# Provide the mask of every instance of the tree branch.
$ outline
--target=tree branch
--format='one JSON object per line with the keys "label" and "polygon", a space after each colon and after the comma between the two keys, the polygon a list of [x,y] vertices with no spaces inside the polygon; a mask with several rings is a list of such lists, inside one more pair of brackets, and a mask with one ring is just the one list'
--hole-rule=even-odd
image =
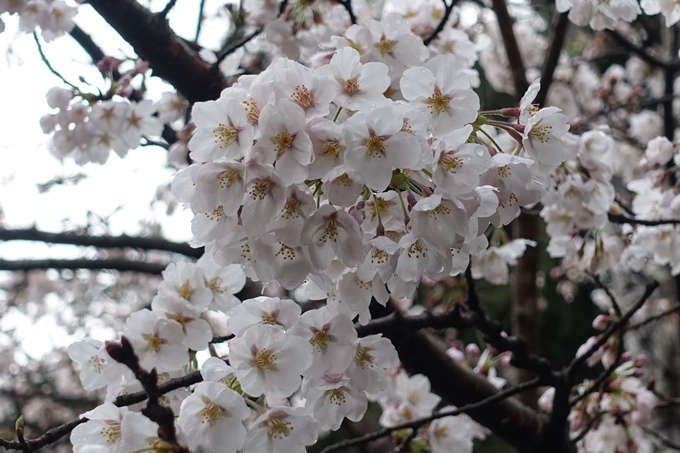
{"label": "tree branch", "polygon": [[[424,331],[411,332],[407,330],[391,329],[383,335],[391,340],[396,349],[405,370],[411,374],[422,373],[430,379],[432,390],[449,403],[459,407],[477,402],[497,394],[498,390],[484,377],[457,363],[448,356],[444,347],[438,339]],[[520,451],[530,451],[538,443],[540,430],[546,421],[542,415],[523,405],[514,399],[506,399],[492,408],[482,408],[469,411],[469,415],[479,423],[491,430]],[[385,308],[373,302],[371,306],[374,319],[386,316],[395,311],[394,303],[389,302]]]}
{"label": "tree branch", "polygon": [[542,106],[546,100],[548,92],[553,81],[554,74],[565,40],[569,23],[568,12],[558,14],[553,24],[549,50],[546,56],[545,62],[541,74],[541,87],[535,99],[535,103]]}
{"label": "tree branch", "polygon": [[0,259],[0,271],[27,271],[37,269],[69,269],[114,270],[123,272],[126,271],[144,273],[155,275],[161,275],[167,266],[167,264],[128,260],[124,259],[71,259],[18,260],[14,261]]}
{"label": "tree branch", "polygon": [[633,218],[619,214],[608,213],[608,218],[610,222],[618,224],[630,224],[648,226],[671,225],[675,225],[680,224],[680,220],[672,219],[653,220],[649,220],[639,219]]}
{"label": "tree branch", "polygon": [[65,84],[69,86],[75,90],[79,90],[76,86],[64,78],[51,64],[44,53],[40,41],[36,32],[33,32],[33,36],[39,53],[42,60],[50,72],[51,72],[61,80]]}
{"label": "tree branch", "polygon": [[444,28],[450,17],[452,11],[457,1],[458,0],[448,0],[451,2],[447,5],[446,0],[442,0],[443,5],[444,3],[445,9],[444,14],[437,26],[429,36],[422,41],[427,46],[433,41],[434,41]]}
{"label": "tree branch", "polygon": [[204,248],[192,248],[188,244],[170,241],[162,238],[129,236],[125,235],[117,236],[92,236],[73,232],[59,233],[44,232],[34,228],[24,229],[6,229],[0,228],[0,241],[12,241],[19,240],[61,244],[69,244],[81,246],[89,246],[101,248],[133,248],[143,250],[157,250],[180,254],[192,258],[200,258],[204,252]]}
{"label": "tree branch", "polygon": [[584,364],[586,360],[596,352],[600,347],[604,345],[613,334],[624,326],[630,319],[644,304],[659,285],[659,283],[655,281],[647,285],[643,294],[630,310],[627,311],[623,316],[613,323],[602,333],[597,341],[581,356],[574,358],[567,369],[567,373],[569,376],[573,376],[577,369]]}
{"label": "tree branch", "polygon": [[165,19],[152,13],[134,0],[90,0],[89,4],[132,46],[137,54],[148,62],[155,75],[170,83],[191,103],[217,99],[223,89],[229,85],[218,69],[205,62],[181,39],[171,30]]}
{"label": "tree branch", "polygon": [[477,402],[468,404],[453,410],[443,411],[424,418],[379,430],[354,439],[349,439],[329,446],[323,449],[320,453],[327,453],[352,446],[372,441],[390,434],[396,431],[407,429],[411,429],[415,431],[422,426],[434,420],[449,416],[454,416],[484,408],[489,405],[506,399],[528,389],[533,388],[539,385],[539,378],[532,380],[499,392],[495,394]]}
{"label": "tree branch", "polygon": [[677,63],[670,64],[662,59],[647,51],[647,47],[639,46],[632,42],[615,30],[609,30],[605,30],[616,42],[637,55],[644,61],[653,66],[666,69],[677,65]]}
{"label": "tree branch", "polygon": [[677,304],[655,315],[649,317],[644,320],[634,324],[628,326],[627,330],[634,330],[645,326],[656,321],[660,320],[665,317],[675,312],[680,311],[680,304]]}

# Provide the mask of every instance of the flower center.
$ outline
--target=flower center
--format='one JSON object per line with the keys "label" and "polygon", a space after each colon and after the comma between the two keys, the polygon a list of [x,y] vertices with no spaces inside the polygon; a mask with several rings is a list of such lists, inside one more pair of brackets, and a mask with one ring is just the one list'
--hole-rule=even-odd
{"label": "flower center", "polygon": [[507,164],[500,167],[498,167],[497,172],[498,176],[505,178],[511,175],[511,168]]}
{"label": "flower center", "polygon": [[322,149],[320,155],[330,160],[335,160],[340,150],[340,145],[336,142],[331,141],[323,144]]}
{"label": "flower center", "polygon": [[169,319],[173,320],[181,324],[184,331],[185,330],[186,332],[186,324],[194,320],[194,318],[184,316],[183,314],[179,313],[166,313],[166,317]]}
{"label": "flower center", "polygon": [[253,199],[261,201],[265,199],[270,193],[275,184],[276,183],[268,178],[258,178],[255,182],[251,188],[250,188],[249,192]]}
{"label": "flower center", "polygon": [[209,220],[219,222],[221,218],[224,214],[224,210],[222,205],[215,207],[212,211],[203,213]]}
{"label": "flower center", "polygon": [[439,204],[436,208],[428,212],[429,217],[437,219],[439,215],[440,216],[445,216],[451,214],[451,209],[447,207],[442,204]]}
{"label": "flower center", "polygon": [[219,174],[217,178],[219,182],[220,189],[227,189],[231,187],[235,182],[241,179],[239,170],[232,168],[230,168]]}
{"label": "flower center", "polygon": [[327,348],[329,340],[330,340],[330,336],[328,332],[324,330],[319,330],[314,333],[314,336],[310,339],[310,343],[314,348],[320,352],[324,352]]}
{"label": "flower center", "polygon": [[202,418],[201,423],[208,423],[210,427],[214,426],[217,420],[222,417],[222,416],[225,411],[225,409],[212,401],[204,397],[204,401],[206,405],[201,411]]}
{"label": "flower center", "polygon": [[244,107],[246,111],[246,115],[247,119],[251,124],[256,125],[258,124],[260,111],[254,99],[251,98],[243,101]]}
{"label": "flower center", "polygon": [[368,156],[376,158],[382,158],[385,154],[386,148],[383,142],[384,142],[385,138],[378,136],[371,136],[367,141],[366,148],[367,146]]}
{"label": "flower center", "polygon": [[379,50],[382,55],[388,54],[392,56],[395,50],[397,42],[396,40],[391,40],[387,39],[385,35],[383,34],[379,42],[374,45]]}
{"label": "flower center", "polygon": [[334,404],[338,406],[345,404],[347,399],[345,393],[340,389],[332,389],[334,390],[327,391],[329,403]]}
{"label": "flower center", "polygon": [[156,353],[160,351],[161,348],[165,341],[154,334],[142,334],[143,339],[147,342],[147,349],[152,352]]}
{"label": "flower center", "polygon": [[280,418],[270,418],[265,421],[267,428],[269,437],[276,439],[282,439],[288,436],[290,431],[294,429],[292,425],[289,421],[278,419]]}
{"label": "flower center", "polygon": [[294,138],[288,131],[282,131],[277,133],[273,140],[273,142],[276,146],[277,157],[281,156],[284,152],[290,148],[293,142]]}
{"label": "flower center", "polygon": [[225,292],[221,285],[222,285],[222,281],[220,277],[217,277],[209,281],[206,281],[206,285],[212,292],[220,294]]}
{"label": "flower center", "polygon": [[343,89],[344,93],[348,95],[348,96],[352,96],[356,94],[360,91],[358,83],[356,79],[357,78],[353,78],[345,81],[345,85]]}
{"label": "flower center", "polygon": [[193,290],[189,282],[187,281],[178,288],[177,289],[177,295],[181,298],[186,300],[190,300]]}
{"label": "flower center", "polygon": [[364,369],[368,367],[369,368],[374,368],[373,362],[373,358],[367,349],[360,345],[356,347],[355,357],[355,361],[360,367]]}
{"label": "flower center", "polygon": [[351,186],[353,182],[351,178],[346,174],[348,173],[343,173],[343,174],[339,176],[333,180],[333,184],[341,185],[345,187],[349,187]]}
{"label": "flower center", "polygon": [[275,255],[277,257],[281,257],[284,261],[289,260],[293,261],[296,257],[296,252],[294,248],[287,245],[279,241],[280,249]]}
{"label": "flower center", "polygon": [[224,123],[219,123],[217,128],[213,129],[213,134],[215,138],[215,143],[219,144],[219,148],[222,149],[230,145],[236,139],[238,135],[238,131],[232,128],[227,127]]}
{"label": "flower center", "polygon": [[[377,198],[377,203],[370,204],[370,210],[371,218],[375,221],[377,214],[379,210],[380,216],[384,215],[388,210],[391,205],[391,202],[382,198]],[[377,205],[377,210],[376,208]]]}
{"label": "flower center", "polygon": [[410,259],[414,257],[418,259],[426,257],[427,249],[423,247],[420,240],[417,241],[410,245],[407,250],[407,254]]}
{"label": "flower center", "polygon": [[431,114],[440,113],[444,113],[449,110],[449,106],[450,98],[443,95],[438,87],[435,87],[434,93],[427,98],[428,103],[428,107],[427,107]]}
{"label": "flower center", "polygon": [[552,126],[548,125],[541,125],[539,126],[534,126],[529,133],[532,138],[537,140],[542,143],[546,143],[550,141],[550,137]]}
{"label": "flower center", "polygon": [[288,199],[285,204],[282,211],[281,217],[287,220],[300,218],[302,213],[300,208],[300,204],[297,198],[292,197]]}
{"label": "flower center", "polygon": [[458,170],[463,167],[463,161],[460,157],[452,156],[445,156],[443,154],[438,163],[448,172],[452,174],[457,174]]}
{"label": "flower center", "polygon": [[308,88],[304,85],[298,85],[295,89],[291,96],[296,103],[306,111],[314,105],[314,99],[313,95]]}
{"label": "flower center", "polygon": [[105,439],[106,443],[111,444],[115,444],[119,442],[121,438],[121,427],[119,423],[115,423],[107,421],[110,425],[110,426],[102,428],[100,431],[100,435]]}
{"label": "flower center", "polygon": [[253,362],[257,367],[261,369],[265,369],[269,371],[273,371],[276,367],[276,362],[277,358],[273,351],[267,348],[258,350],[254,357]]}
{"label": "flower center", "polygon": [[88,361],[93,367],[95,371],[97,374],[101,374],[103,370],[104,364],[103,360],[98,356],[96,355],[91,357]]}

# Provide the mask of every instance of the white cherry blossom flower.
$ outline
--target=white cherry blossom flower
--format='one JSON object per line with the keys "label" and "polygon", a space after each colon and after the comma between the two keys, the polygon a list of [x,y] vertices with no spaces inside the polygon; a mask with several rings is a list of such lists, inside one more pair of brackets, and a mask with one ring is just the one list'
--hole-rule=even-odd
{"label": "white cherry blossom flower", "polygon": [[240,395],[219,382],[201,382],[196,387],[191,395],[183,401],[177,422],[188,442],[189,447],[193,450],[204,449],[229,453],[235,453],[242,448],[245,441],[247,432],[243,423],[250,415],[250,411]]}
{"label": "white cherry blossom flower", "polygon": [[351,319],[343,313],[335,311],[328,307],[308,311],[300,316],[296,323],[288,332],[292,335],[296,335],[308,341],[313,347],[312,354],[313,358],[311,366],[303,373],[305,377],[321,377],[324,373],[331,374],[342,374],[349,365],[354,352],[353,343],[357,339],[357,334]]}
{"label": "white cherry blossom flower", "polygon": [[248,433],[247,439],[243,449],[243,453],[306,453],[305,445],[310,445],[316,442],[319,427],[316,421],[302,408],[280,407],[274,407],[256,419]]}
{"label": "white cherry blossom flower", "polygon": [[383,338],[381,334],[370,335],[355,341],[354,346],[355,348],[354,357],[345,373],[351,378],[354,385],[370,394],[374,394],[383,391],[387,386],[387,375],[384,368],[393,368],[399,365],[399,360],[397,352],[390,340],[386,338]]}
{"label": "white cherry blossom flower", "polygon": [[368,187],[377,191],[382,191],[387,188],[391,180],[393,170],[397,168],[412,168],[418,163],[420,146],[416,138],[412,135],[401,131],[403,124],[403,116],[390,107],[379,107],[367,114],[360,112],[355,115],[346,122],[343,130],[343,134],[347,147],[345,158],[345,164],[347,168],[361,175]]}
{"label": "white cherry blossom flower", "polygon": [[82,340],[71,344],[68,348],[68,354],[72,361],[82,364],[82,368],[79,374],[81,383],[86,391],[92,391],[113,384],[120,379],[122,375],[128,371],[127,367],[115,361],[109,356],[101,342],[90,338],[85,338]]}
{"label": "white cherry blossom flower", "polygon": [[341,375],[325,375],[320,378],[310,380],[306,384],[307,390],[305,396],[305,407],[319,423],[320,429],[325,430],[329,429],[334,431],[339,429],[344,418],[354,421],[360,421],[366,412],[368,403],[365,393],[352,384],[351,379]]}
{"label": "white cherry blossom flower", "polygon": [[70,438],[75,453],[79,453],[88,445],[100,445],[106,447],[109,452],[115,453],[122,452],[122,446],[121,423],[124,416],[129,410],[125,407],[120,408],[111,403],[107,402],[91,411],[85,413],[80,416],[89,420],[83,424],[76,426],[71,433]]}
{"label": "white cherry blossom flower", "polygon": [[176,264],[174,263],[169,264],[163,274],[163,280],[159,286],[159,295],[176,297],[187,301],[200,313],[206,310],[212,298],[212,293],[205,285],[205,281],[203,271],[194,264],[181,262]]}
{"label": "white cherry blossom flower", "polygon": [[290,396],[299,388],[301,381],[301,374],[311,365],[312,355],[312,347],[308,342],[297,336],[286,334],[280,326],[264,324],[253,326],[247,330],[243,336],[234,340],[230,347],[229,358],[244,391],[253,396],[265,395],[272,398]]}
{"label": "white cherry blossom flower", "polygon": [[331,205],[325,205],[317,209],[307,220],[300,234],[301,243],[307,246],[314,266],[319,270],[326,269],[333,259],[337,257],[342,263],[349,267],[357,265],[363,257],[363,244],[360,227],[356,220],[346,212],[335,208]]}
{"label": "white cherry blossom flower", "polygon": [[262,164],[272,164],[276,161],[276,172],[286,183],[300,183],[307,179],[308,173],[307,167],[314,157],[311,140],[305,130],[306,123],[303,109],[286,98],[279,100],[278,104],[270,103],[265,106],[260,113],[259,120],[261,135],[251,152],[250,156]]}
{"label": "white cherry blossom flower", "polygon": [[133,313],[127,320],[124,333],[131,342],[143,368],[150,370],[155,367],[160,371],[171,371],[178,370],[189,361],[187,349],[183,344],[185,336],[181,324],[173,320],[160,319],[151,311],[144,309]]}
{"label": "white cherry blossom flower", "polygon": [[425,113],[433,127],[436,135],[441,135],[460,128],[476,119],[480,105],[478,96],[471,88],[468,78],[452,64],[453,63],[444,56],[433,58],[425,67],[413,67],[406,70],[401,78],[400,87],[405,99]]}
{"label": "white cherry blossom flower", "polygon": [[165,317],[170,320],[175,321],[181,325],[182,331],[185,336],[184,344],[190,349],[196,351],[200,351],[206,349],[213,335],[212,330],[208,322],[200,318],[198,311],[185,300],[176,298],[171,296],[156,296],[152,302],[152,311],[161,318]]}
{"label": "white cherry blossom flower", "polygon": [[359,52],[351,47],[346,47],[336,51],[329,64],[317,69],[316,74],[327,77],[337,88],[337,94],[334,101],[338,106],[352,110],[361,110],[374,107],[377,103],[385,99],[383,94],[390,84],[391,80],[388,74],[389,68],[384,64],[380,62],[361,63]]}
{"label": "white cherry blossom flower", "polygon": [[244,335],[250,327],[260,324],[268,324],[280,326],[286,330],[290,329],[297,321],[301,313],[301,308],[297,303],[289,299],[282,299],[275,297],[260,296],[252,299],[245,300],[228,313],[227,328],[235,335],[239,337]]}

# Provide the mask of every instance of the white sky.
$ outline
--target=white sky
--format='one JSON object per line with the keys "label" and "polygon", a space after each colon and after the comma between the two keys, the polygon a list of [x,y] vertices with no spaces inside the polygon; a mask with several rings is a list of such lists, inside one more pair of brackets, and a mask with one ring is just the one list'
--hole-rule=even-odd
{"label": "white sky", "polygon": [[[166,167],[166,150],[155,147],[139,147],[121,160],[113,151],[105,166],[90,164],[80,167],[68,159],[61,163],[49,153],[49,136],[44,135],[39,126],[40,116],[51,113],[44,96],[52,86],[65,86],[42,62],[32,35],[18,32],[18,18],[3,15],[7,29],[0,36],[0,101],[0,206],[4,212],[4,228],[34,226],[42,230],[56,232],[86,224],[88,210],[104,218],[122,206],[110,219],[111,234],[139,234],[141,222],[154,219],[159,222],[166,238],[184,242],[191,238],[190,222],[192,214],[178,210],[172,217],[166,216],[162,205],[152,212],[149,205],[158,186],[168,184],[175,170]],[[73,341],[57,325],[53,317],[47,316],[34,323],[18,309],[12,309],[0,321],[1,330],[15,329],[15,338],[22,340],[22,348],[29,357],[37,358],[54,347],[64,347]],[[82,76],[93,85],[105,89],[104,82],[86,54],[72,38],[65,36],[43,46],[43,50],[52,64],[67,80],[78,85],[78,77]],[[134,55],[129,46],[87,5],[82,5],[75,20],[106,52],[118,57]],[[33,258],[68,258],[80,255],[76,247],[15,241],[0,243],[0,258],[9,260]],[[169,16],[171,25],[179,34],[192,38],[195,32],[198,0],[179,0]],[[36,186],[59,176],[70,176],[83,172],[88,177],[76,185],[57,185],[42,195]],[[227,24],[214,20],[205,22],[202,35],[207,40],[214,39]],[[149,93],[156,99],[170,87],[152,77],[148,82]],[[206,11],[215,11],[221,1],[207,1]],[[152,10],[159,11],[165,4],[165,0],[153,0]]]}

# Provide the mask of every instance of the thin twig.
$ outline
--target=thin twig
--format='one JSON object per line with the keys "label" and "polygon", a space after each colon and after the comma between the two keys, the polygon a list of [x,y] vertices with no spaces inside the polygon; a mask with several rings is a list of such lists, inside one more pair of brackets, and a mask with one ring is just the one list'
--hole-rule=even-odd
{"label": "thin twig", "polygon": [[43,51],[40,41],[36,32],[33,32],[33,36],[37,46],[40,56],[42,60],[49,70],[66,84],[74,89],[79,91],[78,87],[68,81],[57,71],[56,71],[47,58]]}
{"label": "thin twig", "polygon": [[439,34],[444,28],[450,17],[452,11],[456,3],[456,0],[450,0],[449,4],[446,3],[446,0],[441,0],[444,4],[445,8],[444,14],[437,26],[433,31],[428,37],[424,39],[423,43],[427,46],[434,40],[436,39]]}
{"label": "thin twig", "polygon": [[246,44],[256,37],[264,31],[264,27],[260,27],[249,34],[223,51],[217,58],[213,65],[214,67],[218,67],[221,62],[228,56],[233,53],[238,49]]}
{"label": "thin twig", "polygon": [[567,375],[572,376],[579,367],[602,346],[607,342],[612,335],[623,327],[630,319],[646,302],[659,285],[659,283],[654,281],[646,286],[644,293],[640,298],[628,312],[616,321],[610,324],[610,325],[604,333],[600,335],[599,339],[582,355],[573,359],[567,369]]}
{"label": "thin twig", "polygon": [[174,7],[177,2],[177,0],[169,0],[163,10],[158,13],[159,17],[166,18],[169,13]]}
{"label": "thin twig", "polygon": [[597,274],[591,275],[591,276],[599,288],[604,290],[606,294],[609,298],[615,311],[617,316],[619,317],[623,314],[620,307],[614,296],[606,285],[604,285],[600,278]]}
{"label": "thin twig", "polygon": [[427,423],[437,419],[449,416],[454,416],[477,409],[510,397],[521,392],[538,386],[541,381],[539,377],[536,378],[505,390],[499,392],[489,397],[474,403],[469,404],[453,410],[439,412],[431,416],[376,431],[357,438],[346,440],[329,446],[323,449],[320,453],[327,453],[352,446],[361,444],[372,441],[381,437],[389,435],[393,432],[405,429],[412,429],[416,430]]}
{"label": "thin twig", "polygon": [[675,312],[680,311],[680,303],[668,308],[668,309],[664,310],[657,314],[649,317],[637,323],[628,326],[627,330],[634,330],[645,326],[656,321],[660,320],[665,317]]}
{"label": "thin twig", "polygon": [[201,0],[199,5],[198,16],[198,20],[197,22],[195,34],[194,41],[197,42],[199,38],[201,32],[202,26],[202,24],[204,20],[204,9],[206,1],[207,0]]}
{"label": "thin twig", "polygon": [[644,432],[654,437],[661,442],[662,445],[668,448],[671,448],[680,451],[680,444],[672,440],[657,432],[645,427],[641,427]]}

